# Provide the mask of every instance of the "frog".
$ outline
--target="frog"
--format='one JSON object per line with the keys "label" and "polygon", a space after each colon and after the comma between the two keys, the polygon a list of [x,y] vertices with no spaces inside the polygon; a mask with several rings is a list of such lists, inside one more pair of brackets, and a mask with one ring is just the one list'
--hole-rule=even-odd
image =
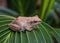
{"label": "frog", "polygon": [[18,17],[14,20],[8,25],[11,30],[20,32],[25,30],[30,31],[31,31],[37,28],[37,24],[39,24],[43,21],[36,15],[32,17],[28,17],[20,16]]}

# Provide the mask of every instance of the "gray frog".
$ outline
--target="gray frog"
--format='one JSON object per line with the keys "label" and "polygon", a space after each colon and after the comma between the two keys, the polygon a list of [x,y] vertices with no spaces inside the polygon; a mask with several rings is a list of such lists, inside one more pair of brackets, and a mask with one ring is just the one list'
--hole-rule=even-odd
{"label": "gray frog", "polygon": [[15,19],[17,20],[15,20],[9,24],[10,29],[12,29],[14,31],[19,31],[20,32],[25,30],[32,31],[34,29],[36,29],[36,25],[40,23],[41,23],[41,19],[36,15],[37,16],[29,17],[24,17],[20,16],[17,18]]}

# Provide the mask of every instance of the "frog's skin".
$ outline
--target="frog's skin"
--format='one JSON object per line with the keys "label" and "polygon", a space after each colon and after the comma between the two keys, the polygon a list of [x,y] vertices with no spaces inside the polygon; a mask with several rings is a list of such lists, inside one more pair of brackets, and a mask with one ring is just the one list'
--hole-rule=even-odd
{"label": "frog's skin", "polygon": [[20,31],[18,32],[26,30],[31,31],[36,28],[36,25],[40,23],[41,23],[41,19],[37,16],[30,17],[26,17],[19,16],[19,17],[15,19],[17,20],[15,20],[11,23],[9,25],[10,29],[12,29],[14,31]]}

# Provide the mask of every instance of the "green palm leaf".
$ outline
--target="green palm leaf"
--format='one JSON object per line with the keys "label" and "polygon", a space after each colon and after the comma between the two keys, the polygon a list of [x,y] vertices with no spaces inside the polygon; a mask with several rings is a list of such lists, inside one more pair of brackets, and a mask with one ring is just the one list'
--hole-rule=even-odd
{"label": "green palm leaf", "polygon": [[[20,33],[16,32],[15,35],[15,43],[20,43]],[[17,41],[17,39],[18,39],[18,40]]]}
{"label": "green palm leaf", "polygon": [[26,32],[22,32],[20,33],[21,39],[21,43],[29,43],[28,39],[27,38]]}
{"label": "green palm leaf", "polygon": [[6,8],[0,7],[0,16],[1,14],[6,15],[4,14],[16,17],[20,15],[16,12]]}
{"label": "green palm leaf", "polygon": [[50,34],[51,32],[52,36],[54,36],[58,42],[59,43],[60,43],[60,36],[59,32],[52,28],[52,27],[45,23],[42,23],[42,25],[44,25],[48,32],[48,28],[50,32],[51,30]]}
{"label": "green palm leaf", "polygon": [[45,43],[53,43],[53,41],[51,37],[51,36],[46,29],[41,23],[40,26],[38,26],[39,29],[42,33],[45,40]]}
{"label": "green palm leaf", "polygon": [[15,18],[10,16],[4,15],[0,15],[0,21],[1,19],[0,24],[0,42],[3,43],[1,42],[5,43],[8,39],[10,37],[11,31],[9,29],[8,25],[11,21],[15,19]]}
{"label": "green palm leaf", "polygon": [[36,11],[34,11],[36,7],[36,1],[38,0],[11,0],[12,2],[17,8],[19,12],[19,15],[24,16],[29,16],[30,14],[30,16]]}
{"label": "green palm leaf", "polygon": [[9,38],[6,42],[7,43],[15,43],[15,36],[14,32],[11,31],[11,34]]}
{"label": "green palm leaf", "polygon": [[40,13],[39,11],[39,16],[42,20],[46,20],[47,16],[48,16],[50,11],[52,8],[55,1],[56,0],[41,0],[42,3],[41,4]]}
{"label": "green palm leaf", "polygon": [[[42,23],[36,27],[38,27],[37,29],[30,32],[29,31],[24,31],[24,32],[15,32],[9,29],[8,24],[15,19],[14,17],[11,16],[7,16],[7,15],[0,15],[1,18],[3,19],[1,21],[3,21],[5,19],[5,22],[0,22],[1,23],[0,29],[1,31],[0,31],[0,41],[1,43],[54,43],[53,40],[52,36],[54,36],[58,41],[60,43],[59,41],[60,40],[60,37],[58,33],[56,33],[56,31],[50,27],[49,25],[46,24],[46,23]],[[11,20],[11,21],[8,20]],[[5,22],[7,22],[5,23]],[[7,24],[5,25],[5,24]],[[50,31],[52,31],[50,32]],[[53,34],[53,33],[55,33]],[[4,18],[5,17],[5,18]],[[7,21],[8,21],[8,22]],[[4,23],[4,24],[3,23]],[[51,34],[52,34],[52,35]],[[55,36],[54,35],[55,35]],[[58,36],[58,37],[57,37]]]}

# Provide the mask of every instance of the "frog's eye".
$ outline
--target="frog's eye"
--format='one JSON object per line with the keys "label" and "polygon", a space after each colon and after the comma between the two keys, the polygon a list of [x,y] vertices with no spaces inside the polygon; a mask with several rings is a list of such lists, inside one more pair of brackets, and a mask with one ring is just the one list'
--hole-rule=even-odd
{"label": "frog's eye", "polygon": [[37,21],[33,21],[29,23],[32,23],[30,24],[37,23]]}
{"label": "frog's eye", "polygon": [[34,23],[37,23],[37,21],[34,21]]}

